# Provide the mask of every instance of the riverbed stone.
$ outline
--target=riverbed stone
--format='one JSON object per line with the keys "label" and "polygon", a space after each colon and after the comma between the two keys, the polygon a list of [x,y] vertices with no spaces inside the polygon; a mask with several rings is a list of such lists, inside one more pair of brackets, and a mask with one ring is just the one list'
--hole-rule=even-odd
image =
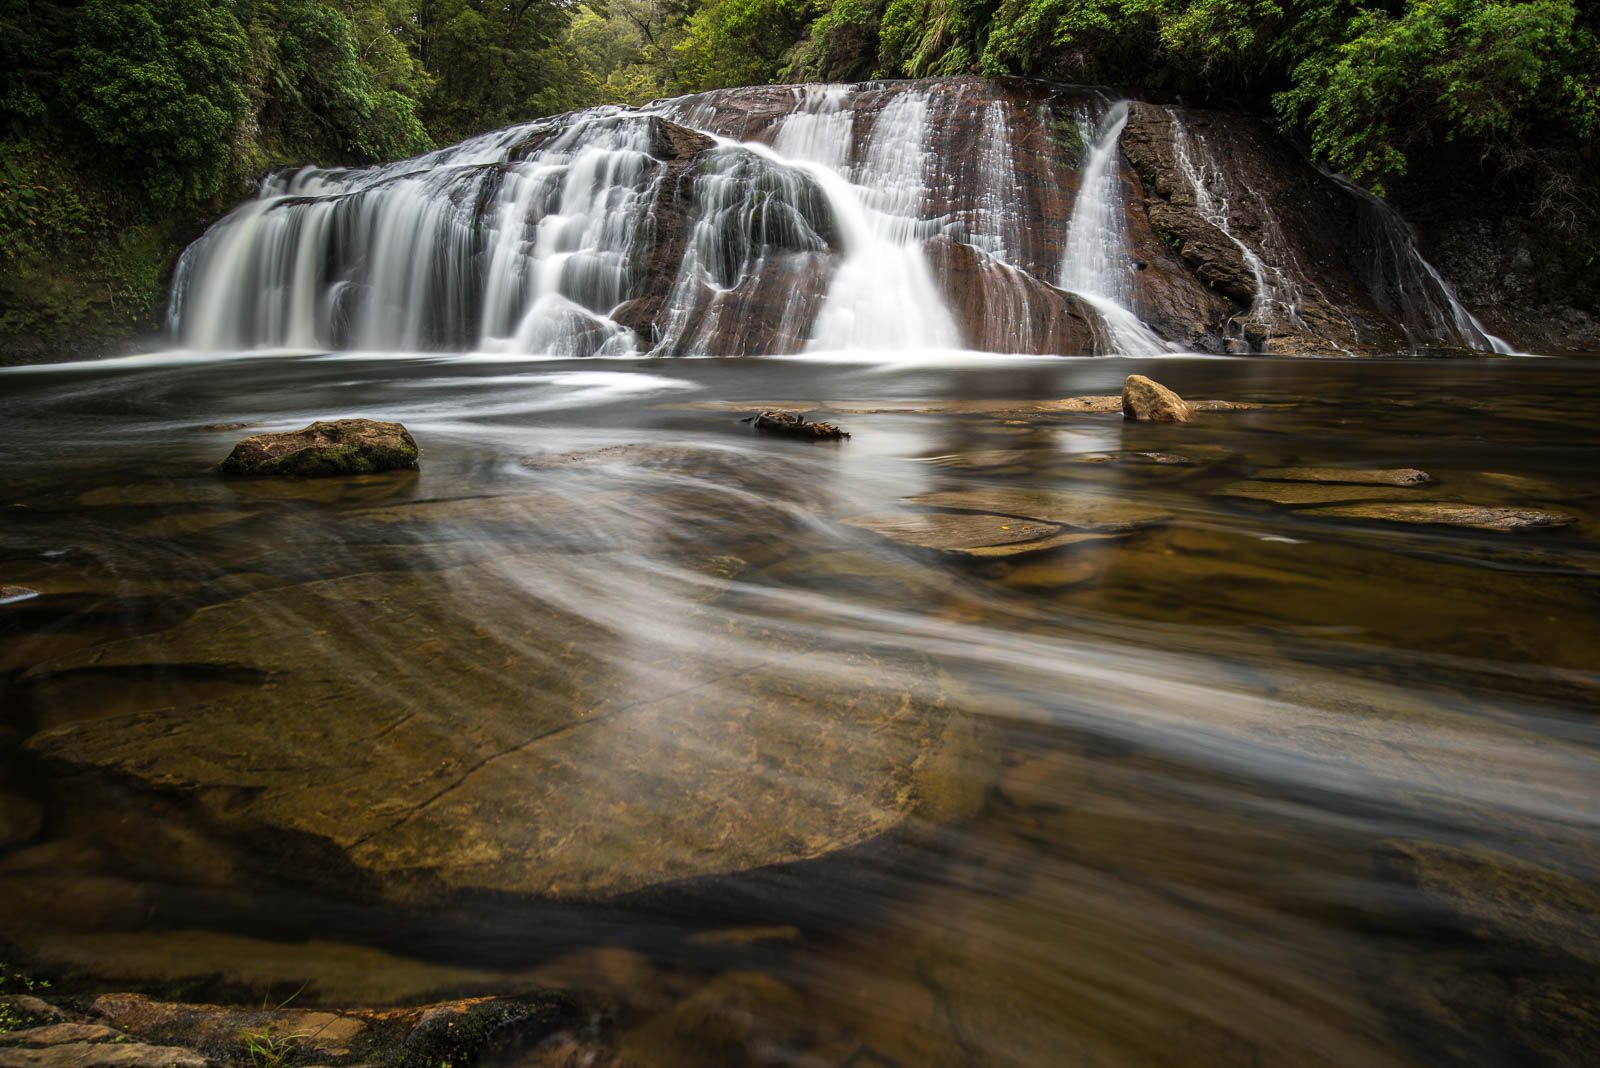
{"label": "riverbed stone", "polygon": [[299,431],[261,434],[241,440],[216,470],[225,475],[333,476],[416,469],[419,452],[414,439],[401,423],[356,418],[315,422]]}
{"label": "riverbed stone", "polygon": [[1193,409],[1175,392],[1145,376],[1131,375],[1125,379],[1121,400],[1124,417],[1131,420],[1151,422],[1189,422],[1193,416]]}
{"label": "riverbed stone", "polygon": [[871,531],[899,544],[941,551],[963,553],[980,548],[1017,546],[1059,533],[1064,529],[1054,524],[1019,519],[1011,515],[890,512],[857,516],[843,521],[848,525]]}
{"label": "riverbed stone", "polygon": [[[245,842],[261,866],[403,906],[423,906],[481,890],[564,901],[604,899],[669,883],[814,858],[891,833],[922,807],[944,802],[939,754],[954,721],[927,665],[911,654],[832,648],[819,636],[786,636],[730,620],[706,622],[696,656],[684,657],[671,620],[657,610],[626,633],[531,596],[548,558],[461,566],[427,574],[373,573],[262,591],[206,608],[169,631],[94,648],[35,669],[24,682],[48,706],[81,708],[92,694],[97,717],[44,728],[28,746],[59,771],[108,786],[109,794],[75,786],[61,801],[136,867],[144,838],[129,829],[194,818],[197,833]],[[108,671],[163,681],[108,695],[95,681]],[[173,811],[162,798],[183,798],[184,812]]]}
{"label": "riverbed stone", "polygon": [[906,498],[907,502],[924,508],[1026,518],[1084,532],[1122,532],[1158,524],[1171,518],[1172,513],[1166,509],[1094,493],[997,487],[979,489],[932,492]]}
{"label": "riverbed stone", "polygon": [[1426,471],[1410,468],[1388,469],[1370,469],[1300,466],[1268,468],[1257,471],[1254,477],[1261,480],[1368,485],[1382,485],[1404,487],[1425,485],[1433,480]]}
{"label": "riverbed stone", "polygon": [[23,601],[39,596],[39,591],[32,588],[18,585],[0,585],[0,605]]}
{"label": "riverbed stone", "polygon": [[1414,490],[1390,485],[1374,484],[1340,484],[1336,483],[1242,480],[1226,484],[1215,491],[1213,495],[1218,496],[1254,500],[1289,506],[1329,504],[1341,502],[1410,499],[1416,495]]}
{"label": "riverbed stone", "polygon": [[0,1004],[9,1004],[14,1013],[32,1025],[41,1025],[66,1021],[66,1016],[59,1009],[39,998],[30,995],[18,994],[0,995]]}
{"label": "riverbed stone", "polygon": [[1562,527],[1573,523],[1574,517],[1563,513],[1533,508],[1494,507],[1446,502],[1408,502],[1404,503],[1375,502],[1308,509],[1307,514],[1335,518],[1367,520],[1414,525],[1443,525],[1495,531],[1510,531]]}
{"label": "riverbed stone", "polygon": [[198,1053],[180,1047],[125,1043],[105,1042],[101,1043],[70,1043],[40,1048],[13,1047],[0,1049],[0,1068],[210,1068],[213,1062]]}
{"label": "riverbed stone", "polygon": [[113,1028],[102,1025],[67,1022],[58,1022],[41,1026],[0,1034],[0,1046],[42,1047],[63,1045],[69,1043],[86,1043],[112,1041],[122,1037],[122,1033]]}
{"label": "riverbed stone", "polygon": [[1418,840],[1393,839],[1382,843],[1377,852],[1379,870],[1414,887],[1430,904],[1450,912],[1472,935],[1491,942],[1512,942],[1544,954],[1573,957],[1590,967],[1600,968],[1600,893],[1584,879],[1487,848],[1466,848]]}

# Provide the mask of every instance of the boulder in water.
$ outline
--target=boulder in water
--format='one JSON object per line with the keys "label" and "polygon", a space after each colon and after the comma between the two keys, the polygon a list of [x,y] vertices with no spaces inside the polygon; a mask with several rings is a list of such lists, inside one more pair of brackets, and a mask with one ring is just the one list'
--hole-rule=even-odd
{"label": "boulder in water", "polygon": [[416,469],[419,451],[411,435],[402,424],[358,418],[316,422],[299,431],[261,434],[241,440],[217,469],[223,475],[333,476]]}
{"label": "boulder in water", "polygon": [[767,433],[816,441],[849,438],[849,434],[834,424],[821,422],[809,422],[800,414],[778,411],[765,411],[743,421],[752,423],[757,430]]}
{"label": "boulder in water", "polygon": [[1189,422],[1193,415],[1193,408],[1170,389],[1142,375],[1129,375],[1125,381],[1122,396],[1122,410],[1125,418],[1139,421],[1162,422]]}

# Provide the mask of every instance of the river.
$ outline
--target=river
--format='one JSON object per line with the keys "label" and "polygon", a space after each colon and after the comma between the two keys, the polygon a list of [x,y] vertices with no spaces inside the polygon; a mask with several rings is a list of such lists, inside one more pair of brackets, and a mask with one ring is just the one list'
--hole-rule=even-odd
{"label": "river", "polygon": [[[1585,359],[949,358],[561,359],[366,354],[143,357],[0,371],[0,582],[38,593],[0,606],[0,757],[4,763],[0,938],[36,966],[95,990],[135,988],[252,1001],[305,984],[305,1003],[377,1004],[556,983],[579,991],[604,1019],[599,1045],[659,1064],[1581,1064],[1596,1041],[1596,743],[1600,365]],[[1147,516],[1014,556],[938,551],[890,540],[850,519],[919,509],[910,496],[1045,490],[1142,507]],[[224,481],[208,470],[245,434],[353,414],[404,421],[424,451],[419,472],[312,481]],[[1255,404],[1176,427],[1040,406],[1041,400],[1117,393],[1129,373],[1149,374],[1186,396]],[[1541,509],[1570,524],[1516,532],[1352,518],[1341,505],[1400,501]],[[848,441],[812,444],[759,436],[742,419],[767,406],[814,412],[848,429]],[[1286,466],[1425,470],[1427,485],[1367,487],[1274,479]],[[555,874],[536,886],[519,873],[543,856]]]}

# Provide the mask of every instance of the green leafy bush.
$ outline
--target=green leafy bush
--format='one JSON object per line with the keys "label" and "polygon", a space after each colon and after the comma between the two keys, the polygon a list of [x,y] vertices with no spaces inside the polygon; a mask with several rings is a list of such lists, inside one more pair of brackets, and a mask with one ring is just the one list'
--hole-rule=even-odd
{"label": "green leafy bush", "polygon": [[248,102],[241,86],[249,58],[248,43],[230,0],[88,0],[79,16],[79,39],[72,51],[73,67],[61,86],[74,115],[126,173],[132,175],[155,206],[172,207],[196,202],[216,194],[226,178],[234,124],[247,112]]}

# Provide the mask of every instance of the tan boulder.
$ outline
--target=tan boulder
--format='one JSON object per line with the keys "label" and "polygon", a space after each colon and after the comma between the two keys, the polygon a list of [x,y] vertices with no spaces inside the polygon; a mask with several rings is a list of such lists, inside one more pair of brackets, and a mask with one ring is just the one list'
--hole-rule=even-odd
{"label": "tan boulder", "polygon": [[1161,422],[1189,422],[1193,416],[1193,408],[1172,390],[1142,375],[1129,375],[1125,381],[1122,396],[1122,408],[1125,418],[1138,421]]}

